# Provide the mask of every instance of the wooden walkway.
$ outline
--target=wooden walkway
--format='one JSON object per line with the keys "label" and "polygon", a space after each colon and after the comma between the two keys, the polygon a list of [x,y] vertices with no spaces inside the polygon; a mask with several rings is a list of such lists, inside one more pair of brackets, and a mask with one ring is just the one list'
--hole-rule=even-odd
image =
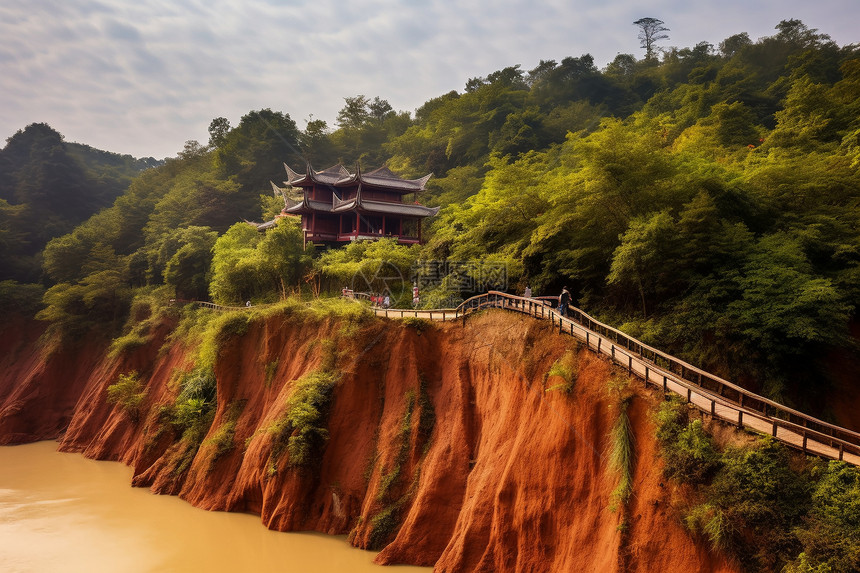
{"label": "wooden walkway", "polygon": [[[725,380],[651,347],[593,318],[574,306],[569,308],[569,318],[563,318],[555,311],[551,302],[556,297],[526,298],[494,291],[467,299],[455,309],[420,310],[371,308],[376,315],[388,318],[412,317],[438,321],[465,320],[468,315],[484,309],[497,308],[525,314],[551,323],[552,328],[570,335],[598,354],[605,356],[645,383],[682,396],[701,411],[742,428],[769,435],[795,449],[827,459],[842,460],[856,466],[860,465],[860,433],[825,422],[748,391]],[[350,293],[355,300],[367,298],[361,293]]]}

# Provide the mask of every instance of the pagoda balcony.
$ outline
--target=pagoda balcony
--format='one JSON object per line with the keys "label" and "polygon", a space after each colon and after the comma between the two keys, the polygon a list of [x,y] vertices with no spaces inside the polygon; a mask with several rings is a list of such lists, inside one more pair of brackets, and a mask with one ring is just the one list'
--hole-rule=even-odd
{"label": "pagoda balcony", "polygon": [[338,235],[337,241],[345,242],[363,240],[377,240],[381,238],[389,238],[396,239],[401,244],[416,244],[420,243],[420,238],[413,236],[391,234],[369,233],[354,233],[342,234]]}
{"label": "pagoda balcony", "polygon": [[381,238],[392,238],[397,240],[399,244],[420,244],[421,240],[416,236],[390,234],[370,233],[358,233],[354,232],[346,233],[338,233],[316,232],[304,229],[304,242],[349,242],[361,240],[377,240]]}

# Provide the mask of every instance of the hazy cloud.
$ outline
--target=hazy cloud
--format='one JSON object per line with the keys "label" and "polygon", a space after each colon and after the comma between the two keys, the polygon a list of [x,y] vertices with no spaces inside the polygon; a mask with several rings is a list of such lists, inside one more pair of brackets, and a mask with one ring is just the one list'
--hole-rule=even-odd
{"label": "hazy cloud", "polygon": [[855,29],[860,7],[856,0],[822,0],[814,4],[797,0],[724,1],[705,5],[678,0],[654,0],[645,11],[634,1],[518,0],[459,2],[452,0],[366,0],[361,2],[254,0],[136,0],[7,0],[0,8],[0,96],[0,136],[5,138],[34,121],[48,122],[70,139],[112,151],[160,157],[176,155],[186,139],[208,140],[207,128],[212,118],[224,115],[235,125],[246,112],[267,107],[289,113],[302,128],[309,114],[332,123],[346,96],[362,94],[387,98],[396,109],[412,111],[430,98],[464,86],[467,79],[519,63],[526,71],[542,60],[591,53],[600,67],[620,53],[642,54],[632,21],[643,16],[660,17],[671,30],[667,45],[692,46],[703,40],[715,45],[728,36],[745,31],[754,39],[774,33],[773,27],[782,19],[798,18],[844,45],[860,40]]}

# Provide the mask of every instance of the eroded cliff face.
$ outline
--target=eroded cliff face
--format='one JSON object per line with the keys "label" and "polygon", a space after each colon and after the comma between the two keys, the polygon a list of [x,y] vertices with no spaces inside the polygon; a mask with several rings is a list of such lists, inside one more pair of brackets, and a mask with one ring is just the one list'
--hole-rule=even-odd
{"label": "eroded cliff face", "polygon": [[[134,485],[179,496],[202,509],[258,512],[267,527],[280,530],[314,530],[334,534],[349,533],[353,545],[382,547],[377,562],[434,565],[437,571],[618,571],[711,572],[736,570],[684,531],[670,507],[671,491],[663,482],[649,411],[658,399],[631,381],[634,395],[629,411],[636,439],[633,495],[627,509],[612,511],[616,478],[606,467],[607,435],[618,413],[606,385],[612,374],[608,364],[533,319],[495,311],[456,324],[412,325],[375,319],[351,329],[333,319],[314,321],[276,317],[252,323],[245,334],[224,341],[215,366],[217,405],[208,434],[186,470],[177,471],[178,434],[162,421],[159,410],[175,399],[177,373],[191,370],[194,352],[180,344],[163,345],[172,324],[160,324],[149,343],[115,359],[107,358],[105,344],[89,344],[44,360],[31,342],[39,328],[23,323],[0,334],[0,443],[24,442],[62,435],[60,448],[100,459],[119,460],[134,467]],[[292,468],[284,455],[272,467],[273,423],[281,417],[298,378],[321,367],[323,340],[335,341],[338,378],[327,419],[328,439],[322,451],[305,466]],[[106,400],[106,390],[123,372],[137,371],[148,392],[136,418]],[[549,367],[568,350],[578,354],[578,377],[571,392],[546,391]],[[219,451],[212,438],[230,418],[235,420],[231,448]]]}

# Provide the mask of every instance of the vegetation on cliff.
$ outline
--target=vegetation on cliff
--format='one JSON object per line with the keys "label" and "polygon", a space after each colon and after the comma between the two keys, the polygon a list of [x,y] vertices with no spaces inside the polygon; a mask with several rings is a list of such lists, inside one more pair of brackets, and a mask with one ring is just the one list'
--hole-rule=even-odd
{"label": "vegetation on cliff", "polygon": [[681,506],[682,517],[690,531],[706,538],[714,549],[732,555],[747,571],[820,572],[846,573],[860,569],[860,523],[858,509],[860,502],[860,470],[843,462],[819,460],[792,455],[785,446],[767,437],[757,437],[744,444],[718,447],[703,429],[701,417],[693,413],[679,399],[670,399],[663,403],[657,415],[659,440],[665,462],[665,476],[687,486],[688,496]]}

